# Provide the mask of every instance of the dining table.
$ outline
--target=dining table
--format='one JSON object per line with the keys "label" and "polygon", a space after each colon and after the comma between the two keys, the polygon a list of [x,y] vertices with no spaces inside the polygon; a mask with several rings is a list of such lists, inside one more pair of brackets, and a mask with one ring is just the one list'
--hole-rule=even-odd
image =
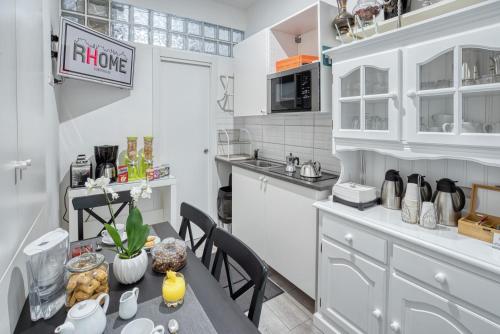
{"label": "dining table", "polygon": [[[190,249],[187,247],[187,264],[179,271],[184,275],[187,285],[192,291],[202,309],[199,313],[205,313],[202,318],[208,318],[212,332],[223,333],[237,333],[241,334],[252,333],[260,333],[254,325],[247,317],[237,303],[231,299],[229,295]],[[138,299],[138,312],[147,317],[148,304],[160,297],[162,292],[162,283],[165,275],[154,272],[151,268],[151,255],[148,255],[149,265],[143,278],[135,284],[123,285],[116,280],[112,273],[112,262],[115,254],[111,247],[102,247],[101,251],[109,265],[109,292],[110,300],[107,315],[117,313],[121,294],[138,286],[140,292]],[[14,333],[32,334],[53,333],[56,327],[64,323],[68,309],[63,306],[51,319],[32,321],[30,315],[29,299],[26,299],[16,327]],[[168,222],[151,225],[155,234],[163,240],[168,237],[181,238]],[[183,328],[193,328],[186,323],[201,321],[199,316],[190,314],[186,319],[186,314],[179,323],[180,329],[178,333],[186,333]],[[168,316],[164,317],[157,325],[161,324],[167,329]]]}

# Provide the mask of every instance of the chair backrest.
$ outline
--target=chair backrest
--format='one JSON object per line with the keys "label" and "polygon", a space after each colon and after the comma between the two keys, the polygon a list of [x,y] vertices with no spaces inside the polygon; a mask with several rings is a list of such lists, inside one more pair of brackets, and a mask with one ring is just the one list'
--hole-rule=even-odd
{"label": "chair backrest", "polygon": [[[211,271],[212,275],[218,280],[220,280],[222,265],[224,263],[229,290],[232,299],[234,300],[254,286],[254,289],[248,313],[248,317],[254,324],[258,328],[268,273],[268,268],[258,255],[239,239],[222,229],[216,228],[211,239],[217,250]],[[228,256],[234,260],[246,273],[251,279],[237,291],[233,291],[229,268]]]}
{"label": "chair backrest", "polygon": [[[212,233],[216,226],[216,225],[212,218],[202,211],[191,205],[184,202],[181,205],[180,213],[182,217],[182,220],[179,232],[179,236],[184,240],[186,240],[186,234],[189,233],[189,239],[192,251],[195,252],[205,241],[205,245],[202,256],[202,262],[208,270],[209,267],[212,248],[210,240]],[[196,244],[194,242],[194,236],[192,231],[191,222],[197,226],[202,230],[204,234]]]}

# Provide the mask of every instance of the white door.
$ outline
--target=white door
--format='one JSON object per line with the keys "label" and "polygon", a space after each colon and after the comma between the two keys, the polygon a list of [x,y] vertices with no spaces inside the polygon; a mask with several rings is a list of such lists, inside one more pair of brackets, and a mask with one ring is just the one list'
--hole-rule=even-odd
{"label": "white door", "polygon": [[455,334],[477,333],[486,334],[491,334],[500,333],[500,325],[490,321],[460,305],[454,303],[447,299],[402,278],[394,274],[391,278],[390,282],[391,286],[389,300],[389,315],[388,319],[389,329],[386,333],[393,334],[420,334],[424,333]]}
{"label": "white door", "polygon": [[205,63],[166,58],[161,58],[159,81],[159,124],[158,128],[161,133],[160,154],[162,161],[169,162],[172,174],[177,180],[177,206],[176,210],[180,211],[180,203],[186,202],[209,214],[209,135],[209,125],[211,78],[211,68],[209,64]]}
{"label": "white door", "polygon": [[18,227],[17,206],[17,198],[15,180],[14,162],[17,160],[17,122],[16,99],[16,59],[15,20],[15,14],[16,0],[1,0],[0,5],[0,53],[0,91],[1,111],[0,132],[2,136],[0,143],[0,211],[2,214],[3,225],[4,230],[0,237],[0,241],[4,250],[3,254],[0,257],[0,278],[3,274],[18,247],[17,240],[21,240],[26,231],[20,231]]}
{"label": "white door", "polygon": [[500,144],[500,42],[498,38],[500,24],[409,47],[405,51],[406,64],[405,71],[405,108],[407,115],[408,142],[461,145],[482,147],[487,146],[497,148]]}
{"label": "white door", "polygon": [[232,198],[232,233],[246,244],[261,257],[264,261],[268,261],[268,249],[275,240],[269,240],[268,233],[264,232],[270,227],[266,225],[266,201],[264,187],[264,177],[260,174],[254,173],[237,167],[233,167],[232,186],[233,191]]}
{"label": "white door", "polygon": [[321,260],[320,295],[320,312],[331,319],[340,328],[349,333],[364,334],[371,334],[384,333],[386,284],[386,269],[371,262],[351,251],[342,247],[338,246],[327,240],[322,240]]}
{"label": "white door", "polygon": [[358,58],[333,64],[332,69],[334,77],[333,89],[334,113],[334,137],[345,138],[388,140],[398,141],[400,137],[400,102],[399,95],[400,91],[401,59],[401,50],[392,50],[386,52]]}
{"label": "white door", "polygon": [[234,46],[235,71],[234,80],[234,116],[241,116],[262,115],[266,114],[267,104],[267,85],[268,63],[268,41],[269,31],[264,29]]}

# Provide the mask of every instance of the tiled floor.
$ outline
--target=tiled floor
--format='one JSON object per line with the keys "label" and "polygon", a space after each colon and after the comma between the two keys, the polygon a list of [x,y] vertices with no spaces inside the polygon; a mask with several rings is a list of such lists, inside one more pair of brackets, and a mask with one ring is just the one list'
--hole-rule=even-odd
{"label": "tiled floor", "polygon": [[321,334],[321,331],[314,327],[312,322],[312,318],[314,311],[314,301],[275,271],[271,270],[270,279],[284,290],[284,293],[264,303],[262,310],[259,327],[259,332],[267,334],[273,334],[290,333],[297,334],[301,333],[316,334]]}

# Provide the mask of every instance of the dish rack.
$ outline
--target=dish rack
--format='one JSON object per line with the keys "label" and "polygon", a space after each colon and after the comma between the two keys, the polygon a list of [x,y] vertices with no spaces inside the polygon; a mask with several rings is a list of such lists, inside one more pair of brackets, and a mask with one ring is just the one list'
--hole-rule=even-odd
{"label": "dish rack", "polygon": [[241,129],[222,129],[217,131],[217,140],[218,146],[217,155],[222,158],[229,160],[245,160],[251,158],[252,147],[250,135],[249,131],[243,128]]}

